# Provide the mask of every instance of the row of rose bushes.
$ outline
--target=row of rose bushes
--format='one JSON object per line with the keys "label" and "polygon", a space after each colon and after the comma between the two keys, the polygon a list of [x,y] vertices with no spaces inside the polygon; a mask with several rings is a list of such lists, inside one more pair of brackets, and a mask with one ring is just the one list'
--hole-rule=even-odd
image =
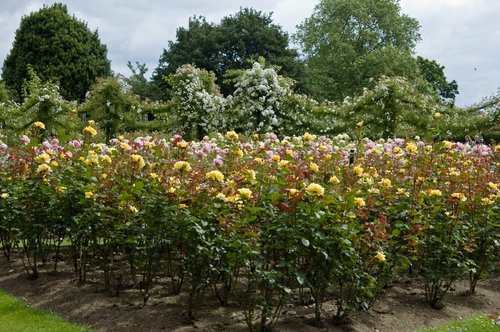
{"label": "row of rose bushes", "polygon": [[345,134],[332,138],[309,135],[279,139],[274,135],[244,137],[233,132],[194,142],[185,142],[180,135],[169,138],[156,137],[116,138],[106,144],[93,141],[97,130],[91,121],[80,138],[61,144],[56,138],[37,143],[45,124],[34,123],[31,137],[23,136],[17,145],[9,146],[0,142],[0,237],[6,257],[14,247],[22,252],[27,271],[33,277],[37,276],[39,263],[50,257],[58,258],[60,245],[68,239],[79,279],[84,281],[87,272],[101,271],[105,288],[116,291],[129,279],[138,288],[146,301],[159,276],[167,276],[174,292],[186,291],[189,316],[195,317],[203,296],[209,290],[224,305],[233,300],[241,303],[250,330],[264,330],[276,321],[283,306],[299,294],[300,301],[310,298],[315,305],[316,321],[320,321],[323,302],[333,299],[337,309],[332,316],[341,322],[352,310],[370,307],[388,283],[412,269],[419,272],[424,282],[426,298],[436,308],[455,280],[469,277],[471,294],[478,280],[499,263],[499,184],[500,146],[471,145],[448,141],[435,143],[398,139],[376,142],[365,139],[352,142]]}

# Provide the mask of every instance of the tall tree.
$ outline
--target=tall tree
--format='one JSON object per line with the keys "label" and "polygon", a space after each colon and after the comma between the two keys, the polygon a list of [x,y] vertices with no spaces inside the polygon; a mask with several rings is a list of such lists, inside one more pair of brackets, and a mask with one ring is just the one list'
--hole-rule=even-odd
{"label": "tall tree", "polygon": [[18,98],[22,98],[22,84],[28,77],[28,66],[31,66],[42,81],[52,81],[60,85],[60,92],[63,97],[70,100],[83,100],[86,93],[97,77],[111,76],[110,62],[107,58],[107,47],[101,43],[97,31],[91,32],[85,23],[69,15],[66,5],[60,4],[55,4],[51,6],[47,6],[22,18],[14,40],[13,46],[3,65],[3,73],[2,77],[8,87]]}
{"label": "tall tree", "polygon": [[313,95],[319,99],[342,100],[346,97],[358,94],[367,86],[383,75],[390,76],[417,76],[416,61],[412,56],[416,42],[420,39],[418,21],[402,13],[399,4],[399,0],[321,0],[314,10],[313,14],[298,26],[296,37],[297,41],[301,44],[306,58],[306,66]]}
{"label": "tall tree", "polygon": [[444,73],[445,67],[441,65],[434,60],[431,60],[418,56],[417,59],[418,70],[421,76],[433,86],[436,91],[445,102],[453,104],[455,100],[456,95],[459,94],[458,88],[458,84],[455,80],[448,82]]}
{"label": "tall tree", "polygon": [[254,9],[242,8],[236,14],[224,17],[219,24],[208,23],[204,17],[194,17],[189,20],[188,28],[178,28],[175,42],[169,41],[168,49],[164,50],[153,78],[159,85],[164,84],[163,79],[166,75],[174,73],[176,69],[185,64],[192,64],[199,68],[214,72],[216,76],[216,82],[221,88],[221,92],[225,95],[231,94],[234,89],[233,85],[224,82],[224,74],[229,70],[250,68],[253,62],[249,62],[250,58],[255,61],[260,57],[265,57],[267,65],[276,65],[282,68],[280,73],[302,82],[303,66],[299,60],[297,51],[289,47],[289,36],[279,25],[274,24],[271,14],[265,14]]}

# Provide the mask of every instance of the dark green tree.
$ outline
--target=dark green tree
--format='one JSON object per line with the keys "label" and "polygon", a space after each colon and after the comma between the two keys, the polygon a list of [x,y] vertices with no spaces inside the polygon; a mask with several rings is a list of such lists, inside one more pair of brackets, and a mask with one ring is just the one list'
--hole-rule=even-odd
{"label": "dark green tree", "polygon": [[459,94],[458,88],[458,84],[455,80],[448,82],[444,73],[445,67],[441,65],[434,60],[431,60],[418,56],[417,59],[418,70],[421,76],[433,86],[440,96],[445,102],[453,104],[455,100],[456,95]]}
{"label": "dark green tree", "polygon": [[375,81],[383,75],[392,76],[414,77],[418,75],[416,62],[412,55],[417,41],[420,39],[418,21],[402,13],[399,4],[399,0],[322,0],[316,6],[312,15],[299,25],[296,40],[301,44],[306,60],[307,75],[309,79],[312,95],[319,99],[342,100],[348,96],[353,96],[361,93],[364,87],[371,87]]}
{"label": "dark green tree", "polygon": [[146,74],[148,70],[145,63],[136,62],[134,66],[130,61],[126,64],[132,73],[132,75],[128,77],[122,77],[123,81],[130,92],[136,95],[143,100],[147,99],[151,100],[155,100],[159,98],[159,92],[156,85],[151,81],[146,78]]}
{"label": "dark green tree", "polygon": [[97,77],[103,77],[111,75],[110,62],[107,58],[107,47],[101,43],[97,32],[91,32],[85,23],[69,15],[66,5],[60,4],[54,4],[51,6],[47,6],[22,18],[20,25],[16,33],[12,49],[4,61],[2,78],[9,89],[15,94],[16,99],[22,99],[22,84],[28,77],[28,66],[31,66],[42,81],[51,81],[60,85],[60,92],[63,97],[69,100],[83,100],[86,93]]}
{"label": "dark green tree", "polygon": [[159,66],[154,72],[154,81],[166,91],[166,84],[163,79],[168,75],[175,73],[175,70],[184,64],[191,64],[199,68],[214,72],[216,76],[216,81],[224,95],[231,94],[234,90],[233,84],[224,81],[224,75],[228,70],[247,69],[251,67],[253,62],[247,61],[251,59],[255,61],[260,57],[265,58],[268,65],[276,65],[282,68],[280,74],[299,80],[298,87],[304,87],[303,78],[303,64],[299,61],[297,51],[289,47],[289,36],[279,25],[274,24],[270,14],[265,14],[254,9],[242,8],[236,14],[224,17],[219,24],[208,23],[204,17],[190,17],[188,28],[178,28],[175,42],[170,41],[160,58]]}

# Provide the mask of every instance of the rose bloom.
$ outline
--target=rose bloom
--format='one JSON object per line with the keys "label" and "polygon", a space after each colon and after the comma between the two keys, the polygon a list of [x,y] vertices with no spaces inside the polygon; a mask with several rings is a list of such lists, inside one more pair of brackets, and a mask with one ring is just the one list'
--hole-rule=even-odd
{"label": "rose bloom", "polygon": [[232,140],[238,140],[239,136],[235,131],[229,131],[227,132],[226,133],[226,137]]}
{"label": "rose bloom", "polygon": [[41,129],[45,129],[45,124],[43,122],[37,121],[38,122],[34,122],[34,126]]}
{"label": "rose bloom", "polygon": [[307,132],[303,135],[303,140],[306,141],[312,141],[314,138],[314,136]]}
{"label": "rose bloom", "polygon": [[222,182],[224,179],[224,174],[217,170],[213,170],[215,171],[211,171],[205,174],[207,179],[214,179],[220,182]]}
{"label": "rose bloom", "polygon": [[174,164],[174,168],[179,171],[183,171],[188,172],[191,170],[191,167],[189,163],[185,161],[178,161]]}
{"label": "rose bloom", "polygon": [[128,143],[122,142],[121,141],[120,146],[122,149],[127,151],[132,150],[132,148]]}
{"label": "rose bloom", "polygon": [[386,187],[391,187],[391,183],[392,184],[390,179],[384,178],[380,181],[380,184]]}
{"label": "rose bloom", "polygon": [[337,184],[341,182],[340,181],[337,176],[332,176],[331,178],[330,176],[329,182],[333,184]]}
{"label": "rose bloom", "polygon": [[406,151],[409,153],[416,153],[418,150],[418,146],[413,143],[408,143],[406,147]]}
{"label": "rose bloom", "polygon": [[385,255],[381,252],[379,250],[375,256],[375,258],[379,260],[380,261],[385,261],[386,259]]}
{"label": "rose bloom", "polygon": [[131,157],[133,162],[137,163],[137,164],[139,168],[143,168],[145,166],[145,162],[142,156],[136,154],[132,154]]}
{"label": "rose bloom", "polygon": [[451,198],[454,199],[458,200],[462,202],[466,201],[467,200],[466,196],[462,193],[452,193]]}
{"label": "rose bloom", "polygon": [[37,173],[39,173],[46,174],[51,173],[52,170],[51,169],[49,165],[45,164],[40,164],[42,165],[39,165],[37,169]]}
{"label": "rose bloom", "polygon": [[355,201],[356,206],[361,207],[365,206],[366,204],[364,199],[359,197],[355,197],[354,201]]}
{"label": "rose bloom", "polygon": [[306,189],[306,192],[311,195],[316,196],[322,196],[324,193],[324,188],[320,185],[315,183],[311,183]]}
{"label": "rose bloom", "polygon": [[319,166],[315,163],[310,163],[310,164],[309,168],[311,172],[318,172],[319,170]]}
{"label": "rose bloom", "polygon": [[95,129],[92,127],[88,126],[83,129],[83,132],[90,135],[91,136],[95,136],[97,133],[96,129]]}
{"label": "rose bloom", "polygon": [[247,199],[251,198],[252,194],[252,191],[250,189],[246,188],[241,188],[239,189],[238,190],[239,196],[242,198],[247,198]]}
{"label": "rose bloom", "polygon": [[435,189],[431,189],[430,191],[429,189],[429,195],[431,196],[438,197],[442,196],[442,192],[439,190]]}

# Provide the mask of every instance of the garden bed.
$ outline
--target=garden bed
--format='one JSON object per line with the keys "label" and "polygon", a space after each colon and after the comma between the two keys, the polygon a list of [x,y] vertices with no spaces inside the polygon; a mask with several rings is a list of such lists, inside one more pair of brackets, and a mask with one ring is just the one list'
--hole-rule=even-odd
{"label": "garden bed", "polygon": [[[112,296],[104,290],[101,282],[102,276],[98,273],[89,274],[87,283],[79,283],[71,262],[65,261],[59,264],[58,272],[53,272],[53,264],[41,265],[39,279],[29,281],[19,258],[15,254],[11,262],[2,257],[0,261],[0,288],[35,306],[57,313],[73,323],[88,325],[99,331],[248,331],[241,309],[234,301],[224,308],[209,295],[200,309],[199,318],[193,322],[188,320],[185,303],[186,292],[174,295],[171,291],[167,280],[159,280],[152,292],[148,302],[144,307],[141,295],[137,289],[124,287],[118,296]],[[497,273],[489,279],[479,282],[476,295],[470,296],[466,294],[468,284],[459,282],[444,300],[445,307],[440,310],[433,309],[426,303],[421,284],[417,277],[391,283],[382,296],[372,309],[355,311],[350,316],[350,324],[336,327],[330,318],[336,306],[330,301],[324,303],[324,326],[320,328],[314,326],[314,308],[311,304],[301,305],[286,305],[273,331],[334,331],[371,332],[375,330],[382,331],[413,331],[422,327],[434,326],[447,321],[460,319],[483,314],[491,314],[500,310],[500,277]]]}

